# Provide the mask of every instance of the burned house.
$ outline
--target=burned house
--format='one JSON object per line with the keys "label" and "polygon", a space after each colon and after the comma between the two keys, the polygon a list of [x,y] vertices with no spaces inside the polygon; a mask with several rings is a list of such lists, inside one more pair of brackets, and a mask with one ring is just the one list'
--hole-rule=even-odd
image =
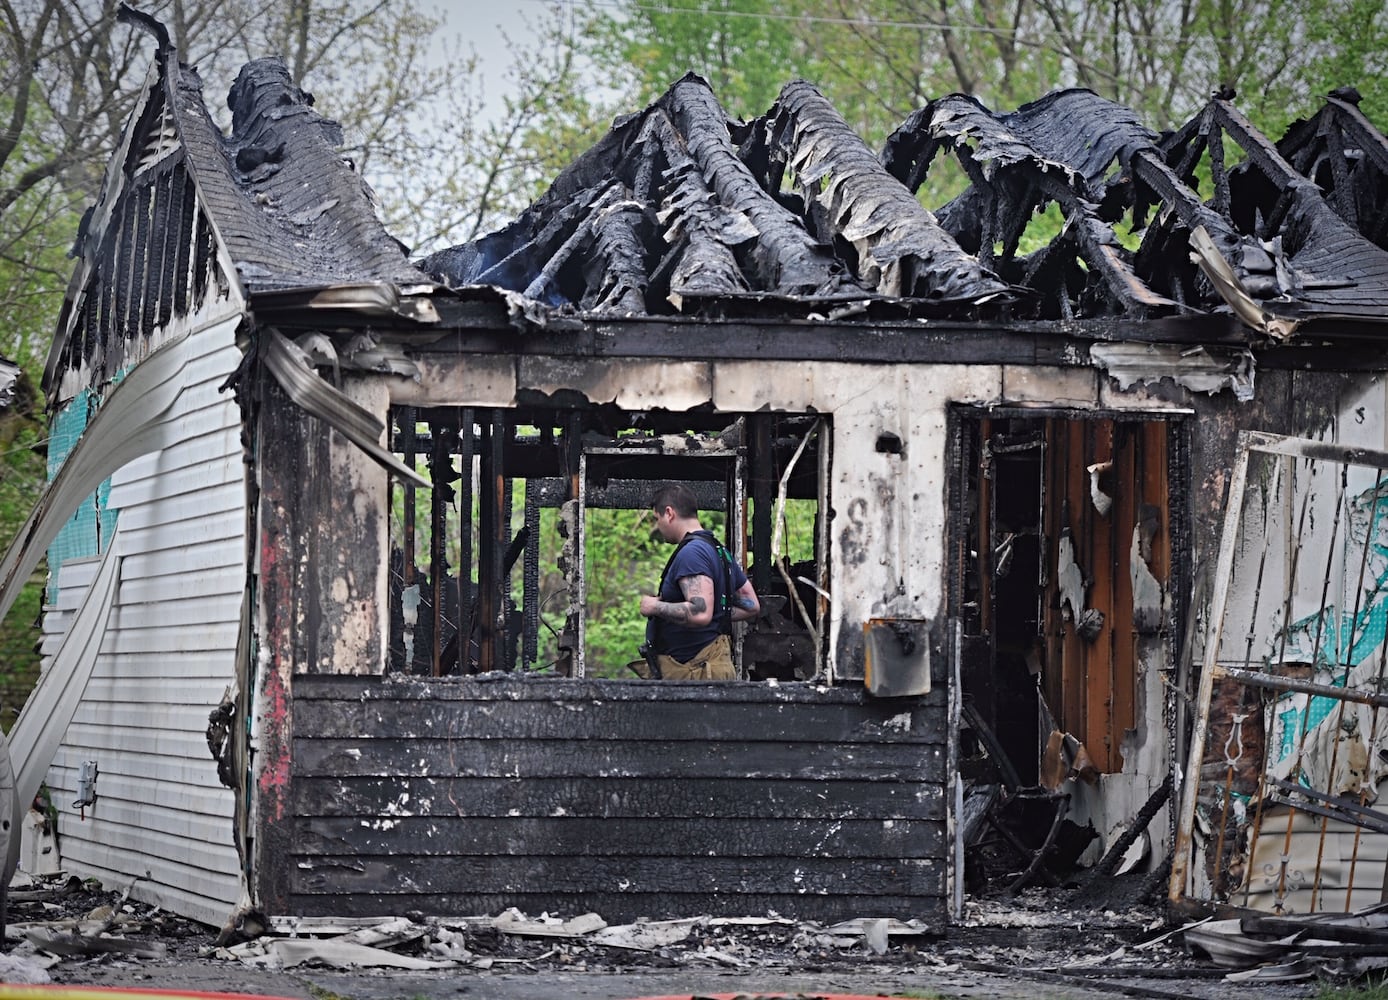
{"label": "burned house", "polygon": [[[614,128],[504,230],[415,260],[384,229],[331,124],[274,60],[248,63],[231,91],[229,135],[208,115],[200,82],[163,37],[148,85],[79,236],[78,262],[46,372],[56,473],[0,570],[0,611],[46,549],[51,573],[43,680],[9,738],[21,800],[46,780],[59,811],[64,864],[216,925],[248,906],[270,916],[599,911],[610,919],[704,913],[917,917],[941,926],[961,910],[976,844],[999,841],[1016,886],[1136,842],[1132,864],[1158,872],[1174,856],[1173,898],[1182,903],[1228,902],[1250,885],[1262,808],[1327,807],[1364,836],[1381,768],[1382,631],[1319,643],[1312,621],[1373,620],[1383,606],[1376,498],[1381,490],[1388,274],[1385,141],[1342,91],[1275,145],[1220,96],[1177,132],[1159,136],[1122,107],[1083,90],[1062,90],[1005,113],[958,94],[930,102],[873,152],[810,84],[791,82],[764,117],[730,122],[705,81],[690,76]],[[738,636],[739,680],[721,685],[618,679],[590,654],[587,559],[593,511],[643,509],[655,481],[690,482],[763,593],[785,599]],[[1342,740],[1291,721],[1293,766],[1263,767],[1278,699],[1351,691],[1357,737]],[[933,213],[915,195],[933,163],[954,158],[971,185]],[[1362,762],[1353,794],[1305,780],[1322,744]],[[1052,204],[1064,222],[1037,250],[1022,252],[1029,225]],[[781,527],[791,506],[813,529],[793,553]]]}

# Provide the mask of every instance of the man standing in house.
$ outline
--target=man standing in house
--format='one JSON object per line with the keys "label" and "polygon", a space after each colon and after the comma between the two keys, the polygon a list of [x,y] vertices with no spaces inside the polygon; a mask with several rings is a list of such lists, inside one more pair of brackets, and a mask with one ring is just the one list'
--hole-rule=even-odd
{"label": "man standing in house", "polygon": [[678,546],[663,571],[657,596],[642,595],[639,612],[648,619],[646,644],[641,649],[651,676],[669,680],[732,680],[736,675],[730,639],[732,622],[756,618],[760,606],[756,593],[741,566],[700,522],[695,494],[682,483],[666,483],[657,488],[653,498],[656,529],[665,542]]}

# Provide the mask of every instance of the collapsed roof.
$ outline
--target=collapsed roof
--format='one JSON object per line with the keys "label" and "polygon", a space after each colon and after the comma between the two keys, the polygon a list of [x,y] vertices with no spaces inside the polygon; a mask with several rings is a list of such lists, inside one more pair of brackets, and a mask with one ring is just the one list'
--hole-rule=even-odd
{"label": "collapsed roof", "polygon": [[[1066,320],[1118,314],[1145,317],[1237,310],[1246,323],[1272,335],[1287,334],[1301,319],[1325,313],[1375,320],[1388,304],[1388,258],[1383,194],[1388,145],[1358,110],[1353,92],[1337,92],[1315,120],[1295,124],[1279,148],[1260,135],[1225,97],[1217,96],[1186,126],[1163,137],[1143,125],[1132,110],[1081,89],[1056,91],[1013,112],[996,113],[964,94],[941,97],[909,116],[876,156],[813,85],[793,80],[766,114],[746,124],[730,121],[705,81],[691,74],[643,111],[617,122],[608,135],[561,173],[548,192],[505,229],[425,258],[420,267],[449,286],[494,285],[561,308],[631,314],[726,313],[771,300],[791,314],[855,301],[874,308],[887,301],[914,314]],[[941,152],[954,154],[971,182],[967,190],[932,214],[915,197]],[[1019,255],[1020,240],[1033,214],[1057,202],[1066,220],[1059,234],[1034,254]],[[1202,198],[1195,177],[1205,153],[1213,196]],[[1228,169],[1225,138],[1241,149],[1242,163]]]}
{"label": "collapsed roof", "polygon": [[[150,17],[129,12],[159,38],[158,81],[140,105],[77,241],[78,263],[44,377],[51,396],[64,369],[84,384],[103,384],[153,346],[170,317],[200,305],[209,287],[231,281],[260,319],[301,328],[371,326],[371,337],[336,346],[333,361],[413,374],[400,345],[471,315],[444,303],[503,297],[521,326],[565,313],[602,317],[768,317],[781,320],[947,318],[960,329],[1044,329],[1085,337],[1086,320],[1105,320],[1109,338],[1224,341],[1282,339],[1296,332],[1377,333],[1388,314],[1388,141],[1359,112],[1353,90],[1336,91],[1312,120],[1295,123],[1277,146],[1258,133],[1222,94],[1176,132],[1159,136],[1127,108],[1081,89],[1060,90],[1011,112],[995,113],[967,95],[946,95],[911,114],[876,155],[811,84],[793,80],[766,114],[746,123],[731,121],[704,79],[687,75],[645,110],[621,119],[506,228],[415,262],[382,225],[368,187],[339,151],[340,133],[274,59],[248,63],[231,89],[232,131],[226,135],[211,121],[196,72],[178,62],[165,30]],[[955,157],[970,183],[964,192],[932,213],[916,197],[941,153]],[[1041,248],[1024,254],[1022,237],[1036,212],[1058,204],[1065,223]],[[234,275],[217,268],[218,244],[226,249]]]}

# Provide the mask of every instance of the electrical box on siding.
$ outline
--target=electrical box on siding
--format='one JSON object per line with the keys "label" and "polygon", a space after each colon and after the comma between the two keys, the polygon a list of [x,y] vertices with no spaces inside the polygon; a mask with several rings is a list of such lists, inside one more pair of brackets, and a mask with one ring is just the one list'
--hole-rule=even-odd
{"label": "electrical box on siding", "polygon": [[864,684],[870,694],[879,697],[899,697],[925,694],[930,691],[929,623],[924,619],[873,618],[864,623]]}

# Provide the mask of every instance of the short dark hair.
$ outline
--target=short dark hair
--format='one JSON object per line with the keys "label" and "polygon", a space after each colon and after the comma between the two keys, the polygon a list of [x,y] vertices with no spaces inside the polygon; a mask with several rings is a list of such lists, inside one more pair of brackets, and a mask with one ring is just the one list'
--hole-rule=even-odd
{"label": "short dark hair", "polygon": [[665,482],[655,490],[652,500],[652,509],[659,513],[667,506],[672,507],[680,518],[698,517],[698,505],[696,496],[690,488],[683,483],[677,482]]}

